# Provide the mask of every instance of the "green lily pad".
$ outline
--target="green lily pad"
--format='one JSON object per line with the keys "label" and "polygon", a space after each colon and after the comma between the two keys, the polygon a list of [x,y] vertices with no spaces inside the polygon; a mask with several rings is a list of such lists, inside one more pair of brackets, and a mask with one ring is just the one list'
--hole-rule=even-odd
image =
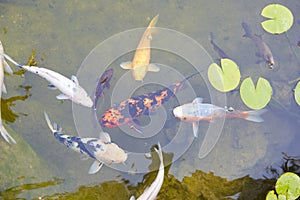
{"label": "green lily pad", "polygon": [[278,200],[278,199],[276,195],[273,190],[269,192],[268,193],[266,197],[266,200]]}
{"label": "green lily pad", "polygon": [[294,94],[295,100],[299,106],[300,104],[300,82],[298,82],[295,88]]}
{"label": "green lily pad", "polygon": [[232,90],[236,88],[238,85],[240,81],[240,73],[239,68],[235,62],[230,59],[225,58],[227,59],[221,59],[221,63],[222,69],[218,64],[214,63],[213,63],[209,66],[208,71],[208,78],[213,87],[222,92],[227,92]]}
{"label": "green lily pad", "polygon": [[292,200],[297,199],[300,195],[300,177],[294,173],[288,172],[280,176],[281,177],[277,180],[275,188],[279,196],[277,197],[281,198],[280,197]]}
{"label": "green lily pad", "polygon": [[282,5],[278,4],[271,4],[267,6],[262,10],[261,15],[270,19],[261,23],[264,29],[268,32],[274,34],[279,34],[285,32],[289,29],[290,29],[293,24],[293,15],[291,11],[289,9]]}
{"label": "green lily pad", "polygon": [[269,82],[265,79],[260,77],[257,82],[257,84],[256,89],[251,78],[252,77],[247,77],[242,83],[240,87],[240,95],[243,101],[249,108],[258,110],[264,108],[269,102],[271,98],[272,94],[272,88]]}

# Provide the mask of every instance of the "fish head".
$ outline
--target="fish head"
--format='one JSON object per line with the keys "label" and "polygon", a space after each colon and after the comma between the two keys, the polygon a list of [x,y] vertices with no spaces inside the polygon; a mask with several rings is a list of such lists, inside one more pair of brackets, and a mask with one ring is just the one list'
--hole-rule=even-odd
{"label": "fish head", "polygon": [[189,119],[195,117],[194,114],[195,116],[195,109],[197,110],[195,106],[197,105],[193,105],[196,103],[188,103],[190,104],[185,104],[177,107],[173,109],[173,113],[175,117],[179,118],[181,120],[185,121],[189,121]]}
{"label": "fish head", "polygon": [[105,151],[101,151],[95,152],[95,155],[96,159],[107,164],[118,163],[122,163],[126,161],[128,156],[127,153],[116,144],[111,142],[104,142]]}
{"label": "fish head", "polygon": [[78,85],[74,85],[74,87],[72,89],[72,101],[80,105],[88,107],[92,107],[93,103],[93,102],[87,93],[83,88]]}

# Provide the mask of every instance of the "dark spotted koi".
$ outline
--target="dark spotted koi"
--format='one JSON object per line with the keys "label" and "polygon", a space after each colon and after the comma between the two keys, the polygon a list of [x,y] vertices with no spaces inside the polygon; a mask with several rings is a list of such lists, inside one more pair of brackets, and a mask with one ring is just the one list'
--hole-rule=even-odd
{"label": "dark spotted koi", "polygon": [[135,121],[139,116],[143,115],[147,115],[152,112],[156,110],[165,103],[171,98],[174,97],[177,92],[185,88],[185,84],[186,80],[190,78],[199,73],[199,72],[191,75],[185,79],[179,82],[175,83],[168,87],[163,88],[159,90],[133,97],[122,102],[105,111],[105,112],[101,117],[100,121],[100,125],[104,127],[111,128],[117,127],[121,125],[127,124],[131,126],[133,121]]}

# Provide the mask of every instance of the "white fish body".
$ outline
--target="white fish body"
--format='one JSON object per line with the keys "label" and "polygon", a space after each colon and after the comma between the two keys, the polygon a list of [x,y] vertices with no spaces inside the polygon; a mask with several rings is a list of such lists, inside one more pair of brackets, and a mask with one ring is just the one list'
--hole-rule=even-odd
{"label": "white fish body", "polygon": [[111,142],[108,134],[102,131],[102,138],[82,138],[75,136],[68,135],[62,134],[62,128],[56,123],[51,121],[46,113],[44,113],[47,123],[52,132],[56,139],[74,151],[83,155],[91,158],[95,160],[91,166],[88,174],[93,174],[99,171],[103,164],[109,165],[115,163],[121,163],[126,161],[127,157],[127,153],[116,144]]}
{"label": "white fish body", "polygon": [[80,86],[78,80],[76,76],[72,76],[71,79],[68,78],[54,71],[44,68],[32,66],[20,66],[23,68],[27,70],[44,78],[52,84],[48,86],[52,89],[58,88],[62,93],[55,98],[62,100],[65,99],[69,99],[76,103],[87,107],[92,107],[93,103],[91,99],[88,95],[86,91]]}
{"label": "white fish body", "polygon": [[[158,155],[160,160],[160,164],[158,173],[156,178],[152,184],[147,188],[146,188],[144,192],[137,200],[155,200],[162,186],[164,179],[164,167],[163,160],[162,149],[159,143],[158,144],[158,151],[156,148],[155,151],[156,151]],[[131,200],[135,200],[135,197],[132,196],[130,199]]]}
{"label": "white fish body", "polygon": [[[6,93],[6,89],[4,83],[4,71],[9,72],[7,73],[12,73],[12,71],[9,66],[4,59],[3,55],[4,53],[4,51],[1,40],[0,43],[0,63],[0,104],[1,106],[1,102],[2,92]],[[0,108],[0,131],[2,136],[5,140],[6,142],[10,143],[10,141],[14,143],[16,143],[16,142],[9,134],[5,128],[2,123],[1,110]]]}

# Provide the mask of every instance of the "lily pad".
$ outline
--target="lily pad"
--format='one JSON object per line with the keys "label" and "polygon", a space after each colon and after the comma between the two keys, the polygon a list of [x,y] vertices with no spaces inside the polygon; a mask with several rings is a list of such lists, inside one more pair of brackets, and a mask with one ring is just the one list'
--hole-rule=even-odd
{"label": "lily pad", "polygon": [[300,195],[300,177],[294,173],[288,172],[280,176],[281,177],[277,180],[275,188],[279,198],[284,196],[286,200],[287,199],[297,199]]}
{"label": "lily pad", "polygon": [[295,100],[299,106],[300,104],[300,82],[298,82],[295,88],[294,94]]}
{"label": "lily pad", "polygon": [[240,87],[240,95],[243,101],[249,108],[258,110],[264,108],[269,102],[271,98],[272,94],[272,88],[269,82],[265,79],[260,77],[257,82],[257,84],[256,89],[251,78],[252,77],[247,77],[242,83]]}
{"label": "lily pad", "polygon": [[291,11],[289,9],[282,5],[278,4],[271,4],[267,6],[262,10],[261,15],[270,19],[261,23],[264,29],[268,32],[274,34],[279,34],[285,32],[290,29],[293,24],[293,15]]}
{"label": "lily pad", "polygon": [[214,63],[211,64],[208,69],[208,78],[213,87],[222,92],[227,92],[235,89],[238,85],[240,81],[240,73],[239,68],[235,62],[230,59],[224,58],[226,59],[221,59],[221,68],[218,64]]}
{"label": "lily pad", "polygon": [[278,200],[278,199],[276,195],[273,190],[269,192],[268,193],[266,197],[266,200]]}

